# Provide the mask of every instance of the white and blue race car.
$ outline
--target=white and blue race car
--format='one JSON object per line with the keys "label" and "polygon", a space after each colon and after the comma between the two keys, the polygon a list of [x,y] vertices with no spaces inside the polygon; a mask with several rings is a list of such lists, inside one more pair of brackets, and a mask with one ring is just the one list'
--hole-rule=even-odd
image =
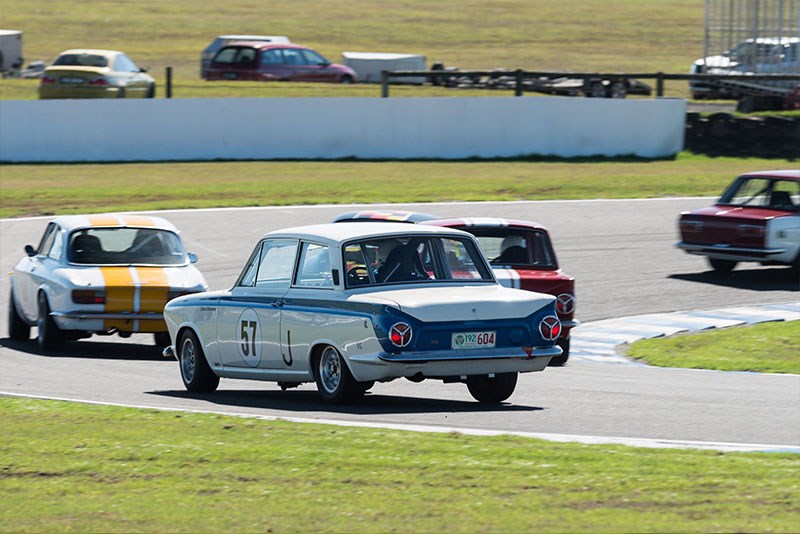
{"label": "white and blue race car", "polygon": [[177,358],[185,387],[192,392],[216,391],[221,377],[273,381],[284,389],[313,381],[325,402],[337,403],[357,400],[378,381],[434,379],[465,383],[475,400],[498,404],[513,395],[519,373],[541,371],[563,351],[556,344],[561,328],[553,296],[503,287],[497,282],[473,235],[450,228],[392,223],[367,223],[307,226],[266,233],[258,243],[232,289],[180,297],[167,303],[164,314],[173,344],[163,354]]}

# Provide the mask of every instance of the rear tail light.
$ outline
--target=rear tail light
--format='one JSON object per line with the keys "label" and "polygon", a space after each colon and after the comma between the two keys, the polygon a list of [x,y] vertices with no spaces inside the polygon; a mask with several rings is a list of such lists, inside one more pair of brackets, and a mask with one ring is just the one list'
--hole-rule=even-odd
{"label": "rear tail light", "polygon": [[568,315],[572,314],[575,310],[576,302],[575,296],[569,293],[562,293],[557,296],[556,307],[558,314],[563,315]]}
{"label": "rear tail light", "polygon": [[412,336],[412,329],[406,322],[398,322],[391,327],[389,333],[389,338],[392,344],[401,348],[406,346],[410,343]]}
{"label": "rear tail light", "polygon": [[765,232],[764,228],[763,226],[749,225],[740,225],[737,229],[738,234],[744,237],[763,237]]}
{"label": "rear tail light", "polygon": [[106,300],[105,290],[72,290],[72,301],[77,304],[105,304]]}
{"label": "rear tail light", "polygon": [[107,86],[111,85],[108,79],[104,77],[98,77],[88,80],[87,84],[91,86]]}
{"label": "rear tail light", "polygon": [[703,221],[685,220],[681,220],[679,225],[682,232],[693,233],[700,233],[703,229]]}
{"label": "rear tail light", "polygon": [[52,77],[48,76],[41,76],[43,77],[39,80],[41,85],[50,84],[54,84],[56,83],[56,79]]}
{"label": "rear tail light", "polygon": [[548,316],[543,318],[539,326],[539,332],[544,339],[550,341],[556,340],[560,336],[561,330],[561,322],[556,316]]}

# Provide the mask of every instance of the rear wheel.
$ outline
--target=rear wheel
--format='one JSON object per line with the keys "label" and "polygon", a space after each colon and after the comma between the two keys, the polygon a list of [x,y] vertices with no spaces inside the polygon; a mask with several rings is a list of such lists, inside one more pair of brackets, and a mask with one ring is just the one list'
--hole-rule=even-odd
{"label": "rear wheel", "polygon": [[352,77],[348,75],[341,76],[340,83],[345,84],[352,84],[354,81]]}
{"label": "rear wheel", "polygon": [[55,322],[50,314],[51,310],[45,293],[39,293],[38,300],[38,318],[37,325],[38,329],[37,338],[37,343],[40,349],[50,351],[59,349],[64,344],[64,335]]}
{"label": "rear wheel", "polygon": [[736,266],[738,262],[730,260],[726,260],[713,258],[708,259],[710,265],[717,273],[722,274],[727,274],[731,272]]}
{"label": "rear wheel", "polygon": [[30,327],[22,318],[19,314],[16,306],[14,292],[12,287],[9,297],[8,321],[9,337],[14,340],[27,341],[30,336]]}
{"label": "rear wheel", "polygon": [[344,359],[333,346],[325,346],[314,359],[313,368],[318,391],[325,402],[334,403],[340,403],[355,400],[363,395],[366,391],[363,384],[358,383],[353,377]]}
{"label": "rear wheel", "polygon": [[569,358],[570,346],[570,338],[558,338],[557,344],[562,350],[562,355],[552,358],[548,364],[548,366],[562,366],[566,364]]}
{"label": "rear wheel", "polygon": [[498,373],[492,378],[486,375],[470,376],[467,379],[467,386],[470,393],[476,400],[482,403],[499,403],[509,398],[513,393],[517,384],[518,373],[512,372],[510,373]]}
{"label": "rear wheel", "polygon": [[156,95],[156,86],[155,84],[151,84],[149,88],[147,93],[146,98],[154,98]]}
{"label": "rear wheel", "polygon": [[195,333],[188,329],[181,337],[178,347],[178,357],[181,375],[184,384],[187,390],[191,392],[212,392],[217,389],[219,382],[219,377],[213,373],[205,357],[203,350]]}

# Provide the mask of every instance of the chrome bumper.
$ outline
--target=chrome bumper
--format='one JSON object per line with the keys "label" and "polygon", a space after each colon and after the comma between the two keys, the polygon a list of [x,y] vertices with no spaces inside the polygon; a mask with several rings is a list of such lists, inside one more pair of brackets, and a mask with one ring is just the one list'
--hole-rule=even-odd
{"label": "chrome bumper", "polygon": [[523,348],[477,349],[448,350],[434,351],[413,351],[397,353],[378,353],[378,358],[383,361],[399,363],[439,362],[448,361],[518,359],[532,359],[545,357],[549,358],[560,356],[563,351],[557,344],[550,347],[531,347],[529,352]]}
{"label": "chrome bumper", "polygon": [[709,245],[704,245],[692,244],[684,242],[677,242],[675,246],[690,253],[697,254],[738,254],[750,256],[754,258],[763,257],[784,253],[787,249],[779,249],[732,247],[724,245],[715,244]]}
{"label": "chrome bumper", "polygon": [[162,354],[163,358],[173,358],[177,360],[177,357],[172,347],[173,346],[168,346],[163,349]]}

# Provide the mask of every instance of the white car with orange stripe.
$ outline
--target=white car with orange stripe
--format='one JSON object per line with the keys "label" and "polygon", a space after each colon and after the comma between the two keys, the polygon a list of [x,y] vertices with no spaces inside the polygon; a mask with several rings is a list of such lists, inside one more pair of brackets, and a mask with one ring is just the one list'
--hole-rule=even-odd
{"label": "white car with orange stripe", "polygon": [[57,350],[65,341],[88,337],[93,334],[129,336],[134,333],[154,333],[157,344],[169,345],[169,339],[162,309],[171,298],[207,290],[207,284],[202,274],[194,267],[195,255],[187,253],[176,227],[163,218],[137,215],[101,214],[97,215],[58,217],[48,224],[37,248],[27,245],[25,249],[27,256],[17,264],[11,274],[11,293],[9,301],[9,334],[12,339],[28,340],[31,326],[38,327],[37,342],[43,350]]}

